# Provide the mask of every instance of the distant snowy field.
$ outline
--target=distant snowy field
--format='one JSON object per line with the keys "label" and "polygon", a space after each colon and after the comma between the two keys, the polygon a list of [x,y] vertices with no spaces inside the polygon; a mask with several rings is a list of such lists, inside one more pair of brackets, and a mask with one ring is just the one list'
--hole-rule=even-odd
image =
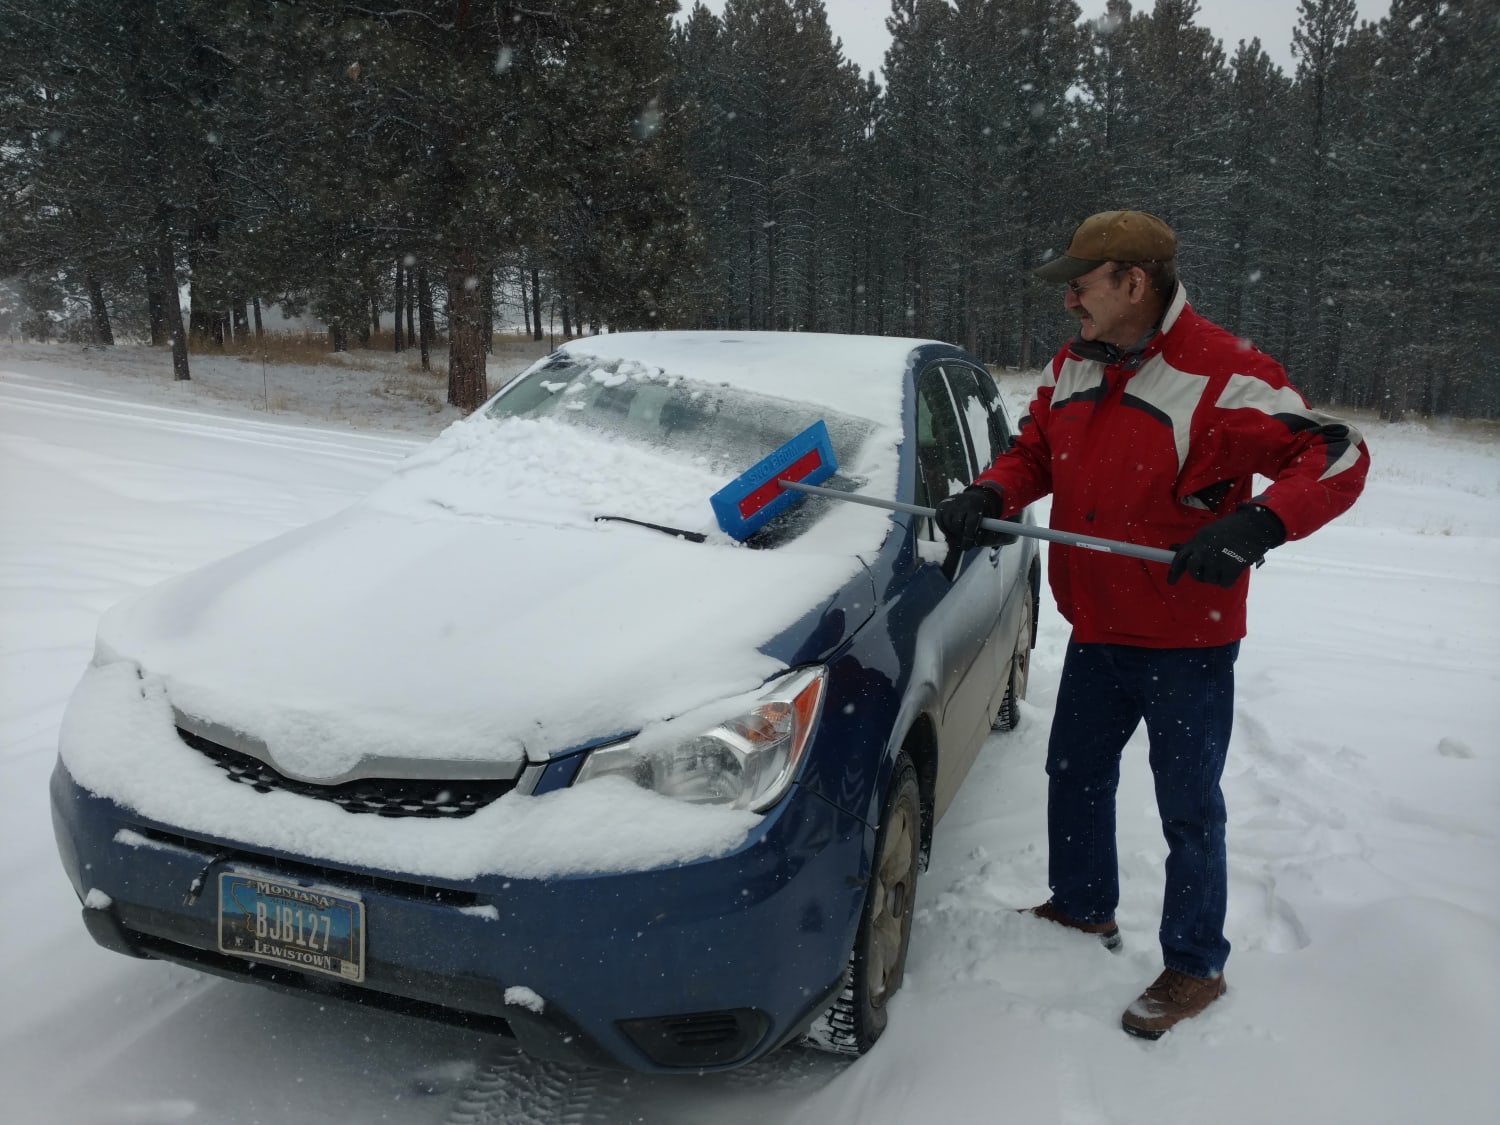
{"label": "distant snowy field", "polygon": [[[483,1036],[344,1006],[329,1007],[101,951],[88,938],[54,851],[46,791],[62,707],[88,660],[97,617],[125,593],[342,508],[457,415],[441,404],[442,384],[395,357],[355,355],[326,366],[291,368],[195,358],[193,382],[174,385],[161,352],[0,345],[0,787],[11,803],[0,825],[0,943],[0,1119],[20,1125],[325,1123],[800,1122],[834,1125],[958,1122],[1357,1125],[1500,1121],[1500,597],[1500,430],[1475,425],[1365,423],[1374,463],[1367,493],[1350,513],[1311,539],[1278,549],[1253,580],[1250,635],[1240,656],[1237,724],[1225,784],[1231,819],[1230,994],[1208,1014],[1152,1045],[1122,1035],[1118,1013],[1160,969],[1155,939],[1164,855],[1140,735],[1128,751],[1120,799],[1123,955],[1014,912],[1045,897],[1045,739],[1067,631],[1047,601],[1021,730],[992,738],[940,833],[923,883],[907,978],[885,1039],[856,1065],[790,1049],[736,1075],[650,1079],[538,1064]],[[523,348],[491,365],[494,387],[536,354]],[[1003,389],[1017,410],[1029,396],[1029,377],[1006,376]]]}

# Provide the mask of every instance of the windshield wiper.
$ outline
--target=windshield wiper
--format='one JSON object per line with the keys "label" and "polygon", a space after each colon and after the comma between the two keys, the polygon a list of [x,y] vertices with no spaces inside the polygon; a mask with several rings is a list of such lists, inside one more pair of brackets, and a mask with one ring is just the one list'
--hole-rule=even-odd
{"label": "windshield wiper", "polygon": [[604,521],[624,522],[647,528],[696,543],[704,543],[707,538],[705,534],[701,533],[616,515],[599,515],[594,517],[595,522]]}

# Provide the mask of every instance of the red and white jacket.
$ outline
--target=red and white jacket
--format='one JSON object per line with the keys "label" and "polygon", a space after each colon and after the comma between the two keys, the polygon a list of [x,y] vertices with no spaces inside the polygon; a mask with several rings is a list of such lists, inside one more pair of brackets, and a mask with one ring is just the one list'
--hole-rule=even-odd
{"label": "red and white jacket", "polygon": [[[1266,506],[1282,521],[1289,540],[1304,537],[1349,508],[1363,489],[1370,456],[1354,428],[1310,408],[1276,361],[1192,311],[1179,284],[1158,331],[1141,351],[1108,361],[1082,358],[1069,343],[1055,356],[1014,444],[975,480],[1004,489],[1004,515],[1013,514],[1048,493],[1052,493],[1051,527],[1165,549],[1184,543],[1200,528],[1248,501]],[[1049,549],[1049,577],[1056,601],[1077,642],[1123,644],[1157,648],[1216,646],[1244,637],[1248,572],[1229,590],[1184,577],[1168,587],[1165,565],[1054,544]],[[1252,497],[1253,478],[1269,478],[1269,486]]]}

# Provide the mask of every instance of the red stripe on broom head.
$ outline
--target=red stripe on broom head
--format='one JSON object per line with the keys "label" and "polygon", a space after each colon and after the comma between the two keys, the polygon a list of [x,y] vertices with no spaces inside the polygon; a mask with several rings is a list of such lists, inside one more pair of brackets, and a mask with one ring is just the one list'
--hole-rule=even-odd
{"label": "red stripe on broom head", "polygon": [[820,466],[822,460],[819,451],[814,449],[797,460],[739,501],[738,506],[739,513],[742,519],[747,519],[784,492],[776,482],[784,479],[798,481],[802,480]]}

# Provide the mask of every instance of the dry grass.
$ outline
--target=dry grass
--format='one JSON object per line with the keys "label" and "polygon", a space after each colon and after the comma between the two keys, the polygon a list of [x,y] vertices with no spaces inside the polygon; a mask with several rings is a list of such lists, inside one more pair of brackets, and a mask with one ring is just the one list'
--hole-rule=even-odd
{"label": "dry grass", "polygon": [[[1442,416],[1424,417],[1411,410],[1400,424],[1422,426],[1439,433],[1450,433],[1486,442],[1500,442],[1500,419],[1474,418],[1458,418]],[[1368,434],[1389,423],[1382,419],[1378,410],[1366,407],[1353,407],[1338,405],[1325,405],[1314,403],[1315,408],[1323,410],[1337,418],[1350,422]]]}
{"label": "dry grass", "polygon": [[[346,352],[332,352],[327,332],[292,330],[229,341],[221,348],[198,340],[194,349],[195,362],[223,360],[287,372],[271,381],[290,379],[327,395],[332,387],[359,384],[376,399],[437,415],[448,409],[448,359],[446,339],[440,338],[429,347],[429,368],[423,369],[416,346],[395,353],[391,332],[375,333],[364,346],[354,342]],[[549,353],[557,338],[535,341],[522,332],[495,333],[487,366],[488,393],[496,391],[537,359]],[[296,402],[284,395],[272,394],[271,410],[294,410]]]}
{"label": "dry grass", "polygon": [[202,339],[190,339],[189,348],[191,354],[238,357],[246,361],[282,364],[315,365],[329,361],[331,354],[327,333],[313,332],[277,332],[225,341],[222,346]]}
{"label": "dry grass", "polygon": [[[226,341],[222,346],[197,339],[190,339],[190,353],[196,355],[237,357],[246,362],[304,366],[345,365],[365,359],[404,361],[402,366],[414,376],[424,378],[446,366],[447,340],[440,336],[428,346],[433,372],[421,368],[418,347],[410,345],[400,353],[395,352],[393,334],[388,331],[373,333],[365,345],[352,340],[347,352],[333,353],[326,331],[300,331],[268,332],[259,337],[245,337]],[[572,337],[549,335],[541,341],[534,341],[528,332],[504,331],[492,335],[492,350],[495,358],[533,358],[541,356]]]}
{"label": "dry grass", "polygon": [[447,376],[445,370],[422,370],[419,361],[413,361],[402,369],[391,371],[384,375],[376,389],[376,393],[387,398],[401,399],[421,404],[436,412],[442,409],[446,400]]}
{"label": "dry grass", "polygon": [[[309,366],[346,363],[349,357],[395,356],[393,337],[389,332],[373,333],[367,343],[362,344],[355,340],[350,341],[348,351],[340,353],[333,352],[327,332],[309,331],[268,332],[259,337],[250,336],[226,341],[222,346],[199,339],[190,341],[190,352],[201,355],[238,357],[246,361]],[[441,338],[429,347],[433,355],[446,351],[447,341]],[[414,344],[400,355],[416,357],[418,353]]]}

